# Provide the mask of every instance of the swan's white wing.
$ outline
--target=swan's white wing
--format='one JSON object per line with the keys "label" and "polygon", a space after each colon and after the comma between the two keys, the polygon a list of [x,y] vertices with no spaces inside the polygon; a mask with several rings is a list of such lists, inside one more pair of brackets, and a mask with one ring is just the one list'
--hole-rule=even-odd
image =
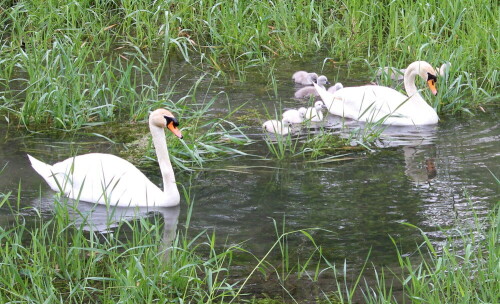
{"label": "swan's white wing", "polygon": [[386,87],[368,85],[370,86],[352,87],[344,88],[332,94],[323,90],[319,87],[317,89],[320,95],[327,106],[330,113],[340,116],[362,121],[375,122],[380,122],[387,124],[408,125],[413,123],[406,118],[405,112],[408,110],[405,105],[408,100],[407,96],[393,89]]}
{"label": "swan's white wing", "polygon": [[109,154],[92,153],[69,158],[52,166],[44,164],[50,173],[38,171],[41,165],[33,166],[47,182],[52,189],[56,191],[61,191],[70,198],[85,201],[106,204],[123,206],[150,205],[158,205],[162,203],[165,198],[164,193],[148,179],[145,175],[129,162],[116,156]]}

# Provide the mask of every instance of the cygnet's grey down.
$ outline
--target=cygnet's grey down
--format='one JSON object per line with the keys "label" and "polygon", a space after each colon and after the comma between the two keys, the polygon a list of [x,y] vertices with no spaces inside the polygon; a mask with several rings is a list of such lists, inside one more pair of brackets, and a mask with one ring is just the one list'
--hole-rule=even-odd
{"label": "cygnet's grey down", "polygon": [[323,109],[326,109],[326,104],[322,101],[316,101],[314,105],[314,107],[308,107],[305,116],[305,121],[318,122],[322,121],[323,119]]}
{"label": "cygnet's grey down", "polygon": [[436,71],[441,75],[439,76],[445,77],[447,73],[448,73],[451,66],[451,63],[449,62],[447,62],[443,64],[442,63],[441,67],[437,68],[436,66]]}
{"label": "cygnet's grey down", "polygon": [[[315,87],[305,87],[298,90],[294,93],[295,98],[303,98],[318,97],[319,95],[316,90]],[[320,86],[324,88],[326,84],[330,84],[326,76],[322,75],[317,78],[317,82],[318,86]]]}
{"label": "cygnet's grey down", "polygon": [[318,77],[319,76],[315,73],[311,73],[304,71],[298,71],[293,74],[292,79],[295,83],[303,85],[313,85],[313,83],[315,83]]}
{"label": "cygnet's grey down", "polygon": [[339,90],[343,88],[343,85],[339,82],[337,83],[333,86],[329,87],[327,91],[331,93],[334,93]]}
{"label": "cygnet's grey down", "polygon": [[267,132],[281,135],[285,135],[291,132],[291,123],[286,119],[281,120],[283,121],[275,120],[269,120],[263,123],[262,127]]}
{"label": "cygnet's grey down", "polygon": [[282,119],[286,120],[292,124],[299,124],[303,122],[307,109],[303,107],[302,107],[297,110],[298,109],[292,109],[285,111],[282,115]]}
{"label": "cygnet's grey down", "polygon": [[375,75],[379,78],[380,78],[384,75],[387,75],[390,79],[395,80],[403,80],[404,78],[405,69],[399,69],[392,67],[383,67],[385,68],[381,68],[377,69],[377,74]]}

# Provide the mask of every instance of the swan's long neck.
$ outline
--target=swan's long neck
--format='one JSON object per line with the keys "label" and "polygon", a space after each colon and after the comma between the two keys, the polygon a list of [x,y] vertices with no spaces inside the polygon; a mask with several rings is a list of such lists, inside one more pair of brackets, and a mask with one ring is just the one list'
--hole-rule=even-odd
{"label": "swan's long neck", "polygon": [[416,76],[419,75],[420,63],[418,62],[413,62],[406,70],[404,76],[404,86],[406,91],[409,98],[410,99],[406,102],[409,103],[423,103],[427,104],[426,102],[420,94],[415,84]]}
{"label": "swan's long neck", "polygon": [[163,180],[164,188],[165,193],[172,185],[175,185],[176,180],[170,160],[166,141],[164,129],[150,124],[150,128],[157,157]]}

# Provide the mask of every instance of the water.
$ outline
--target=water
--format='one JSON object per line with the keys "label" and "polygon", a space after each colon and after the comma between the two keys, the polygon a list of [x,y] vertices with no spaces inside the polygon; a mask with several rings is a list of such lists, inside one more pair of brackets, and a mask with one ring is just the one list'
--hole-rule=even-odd
{"label": "water", "polygon": [[[499,198],[499,187],[490,172],[500,177],[500,130],[498,126],[499,116],[494,110],[472,117],[443,116],[439,125],[434,127],[386,128],[373,150],[353,153],[344,161],[320,163],[297,158],[281,161],[271,159],[260,126],[266,115],[266,109],[271,113],[304,105],[305,101],[292,99],[296,87],[290,80],[293,71],[301,69],[320,70],[322,65],[307,66],[302,62],[287,62],[276,76],[276,85],[266,82],[266,77],[258,73],[249,74],[245,83],[204,78],[197,99],[200,103],[223,91],[227,97],[220,97],[208,116],[219,117],[228,112],[228,101],[233,107],[247,103],[235,116],[235,120],[255,142],[243,150],[255,155],[237,157],[208,164],[204,170],[188,174],[176,170],[177,182],[190,187],[194,205],[190,230],[193,236],[203,230],[215,231],[222,245],[244,242],[244,246],[258,256],[264,255],[276,239],[275,220],[280,232],[284,221],[286,231],[311,228],[322,228],[309,231],[331,261],[341,263],[346,259],[353,270],[360,269],[370,251],[370,261],[377,265],[395,265],[395,249],[390,237],[395,239],[403,253],[411,253],[422,240],[418,232],[401,224],[410,223],[419,227],[429,235],[438,248],[447,236],[440,230],[462,226],[473,221],[473,211],[481,217],[486,215]],[[4,167],[0,180],[0,193],[16,192],[20,182],[22,186],[21,201],[27,215],[34,213],[32,207],[40,208],[45,217],[51,216],[51,199],[54,194],[30,166],[26,152],[49,163],[64,159],[76,153],[97,152],[116,153],[123,148],[121,144],[114,145],[96,136],[49,134],[32,134],[0,123],[0,168]],[[350,69],[344,65],[327,64],[324,71],[332,83],[341,80],[345,86],[367,83],[371,80],[367,71],[361,67]],[[166,76],[166,83],[184,76],[177,97],[182,97],[202,73],[179,63],[172,65]],[[172,229],[184,227],[187,205],[182,200],[180,208],[160,210],[170,224],[166,226],[166,235],[171,236]],[[297,234],[289,238],[291,252],[308,253],[314,248],[304,235]],[[345,134],[338,127],[339,119],[331,116],[326,119],[329,130],[337,134]],[[100,208],[94,218],[98,230],[105,226],[101,223],[109,219]],[[0,208],[0,224],[8,223],[11,216],[8,208]],[[147,175],[158,185],[161,181],[158,169],[154,167]],[[94,208],[84,203],[79,208],[85,212]],[[267,287],[261,285],[255,288],[257,292],[263,292]],[[304,289],[298,288],[295,295],[304,296]],[[361,127],[356,123],[350,123],[350,128]],[[122,215],[126,217],[131,215],[124,211]],[[278,259],[278,253],[271,256]]]}

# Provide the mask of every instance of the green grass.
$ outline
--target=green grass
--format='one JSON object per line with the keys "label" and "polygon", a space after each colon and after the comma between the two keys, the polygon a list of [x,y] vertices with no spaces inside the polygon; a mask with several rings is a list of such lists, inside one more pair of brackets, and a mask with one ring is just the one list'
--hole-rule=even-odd
{"label": "green grass", "polygon": [[[0,207],[12,215],[8,223],[0,227],[0,302],[58,302],[99,303],[132,302],[143,303],[179,301],[202,303],[280,303],[284,297],[295,301],[289,288],[302,281],[313,285],[321,282],[323,276],[333,279],[328,290],[323,290],[323,295],[317,299],[316,303],[357,303],[361,297],[367,303],[438,303],[496,303],[500,286],[499,250],[498,246],[500,215],[498,205],[490,212],[489,217],[473,216],[474,221],[443,232],[448,237],[439,247],[422,231],[410,224],[403,224],[421,232],[423,242],[414,249],[400,248],[397,240],[393,238],[397,259],[390,268],[373,265],[374,279],[369,284],[364,278],[371,260],[369,254],[355,277],[347,262],[336,263],[325,259],[322,245],[314,241],[313,234],[322,233],[322,228],[287,231],[285,217],[281,223],[274,221],[276,240],[262,256],[255,256],[245,248],[245,244],[232,244],[231,240],[220,241],[213,232],[206,231],[193,235],[190,228],[192,211],[195,206],[188,187],[183,190],[187,209],[186,221],[180,226],[176,226],[177,217],[165,215],[160,212],[138,215],[116,222],[111,208],[107,207],[107,233],[88,228],[93,219],[74,202],[56,195],[47,217],[47,211],[36,206],[21,207],[21,184],[17,194],[7,193],[0,195]],[[282,292],[264,297],[246,292],[247,285],[257,276],[282,288]],[[308,252],[296,249],[289,240],[298,236],[310,244]],[[403,295],[395,293],[401,285],[403,289]]]}
{"label": "green grass", "polygon": [[[414,60],[425,60],[437,66],[446,61],[453,63],[448,78],[438,80],[440,94],[432,104],[440,114],[473,113],[482,105],[498,103],[500,54],[499,30],[500,8],[495,1],[478,0],[414,1],[295,1],[198,1],[0,1],[0,113],[11,124],[19,124],[31,130],[79,130],[112,122],[144,121],[152,108],[163,106],[171,109],[186,127],[185,141],[169,141],[174,163],[185,170],[203,166],[208,160],[219,160],[228,155],[246,155],[236,147],[252,142],[245,136],[244,128],[233,123],[231,118],[241,105],[235,105],[222,93],[206,101],[197,93],[201,79],[179,100],[172,100],[178,83],[162,85],[169,59],[177,56],[212,75],[229,77],[231,71],[244,82],[248,69],[260,69],[273,93],[277,95],[279,68],[274,59],[304,57],[319,53],[342,63],[365,62],[371,71],[382,65],[403,68]],[[50,220],[40,216],[34,225],[28,226],[19,207],[21,192],[16,195],[0,194],[0,207],[10,209],[14,215],[11,225],[0,227],[0,302],[93,302],[113,303],[124,301],[143,303],[162,298],[202,303],[239,301],[236,295],[244,291],[244,284],[228,280],[236,253],[245,250],[240,246],[215,247],[216,235],[207,233],[191,236],[188,230],[178,232],[170,248],[161,247],[162,220],[139,218],[118,224],[115,234],[100,235],[87,232],[68,215],[77,210],[62,197],[55,200],[54,215]],[[321,247],[297,265],[293,265],[284,229],[271,249],[280,248],[281,265],[270,265],[265,258],[256,258],[256,268],[248,272],[247,277],[256,272],[277,275],[283,283],[293,275],[304,276],[306,268],[313,267],[313,281],[323,272],[334,272],[338,294],[325,297],[324,302],[352,303],[355,293],[362,293],[368,303],[395,302],[391,283],[385,279],[396,277],[403,286],[406,297],[417,303],[469,303],[475,300],[492,303],[497,301],[496,293],[499,289],[498,246],[498,207],[487,225],[477,220],[473,228],[464,226],[438,251],[423,233],[424,242],[410,258],[399,252],[398,273],[383,269],[376,273],[377,285],[365,286],[360,273],[354,282],[346,281],[348,264],[338,266],[325,260],[323,270],[313,262]],[[266,141],[274,158],[300,157],[325,162],[337,160],[330,149],[340,139],[323,135],[297,139],[290,136],[278,141]],[[220,117],[205,119],[218,98],[227,98],[227,112]],[[376,124],[373,132],[353,134],[352,138],[365,145],[378,136]],[[155,157],[147,144],[140,156]],[[117,237],[124,230],[129,231],[127,239]],[[189,209],[194,205],[186,192]],[[324,69],[330,68],[325,60]]]}
{"label": "green grass", "polygon": [[159,82],[170,57],[180,55],[183,59],[205,70],[226,75],[228,71],[236,71],[240,79],[245,79],[245,70],[256,68],[264,70],[269,83],[276,93],[276,74],[279,68],[273,60],[277,58],[323,54],[338,61],[351,62],[361,60],[368,62],[371,68],[383,65],[404,67],[413,60],[426,60],[437,66],[447,60],[453,63],[449,81],[434,105],[441,114],[476,110],[478,105],[498,99],[500,55],[498,51],[500,44],[498,34],[500,10],[494,1],[476,0],[460,1],[456,0],[419,2],[407,1],[377,2],[362,0],[343,2],[336,0],[300,2],[240,1],[236,2],[194,1],[171,2],[167,1],[11,1],[2,0],[0,6],[0,88],[3,92],[0,109],[30,128],[44,123],[63,129],[77,129],[86,124],[98,121],[113,121],[121,117],[140,119],[144,117],[148,105],[168,93],[160,89]]}
{"label": "green grass", "polygon": [[[326,261],[329,265],[327,269],[332,270],[336,279],[337,291],[333,297],[331,303],[356,303],[355,297],[361,294],[365,303],[497,303],[500,286],[500,250],[498,246],[500,217],[499,201],[487,218],[479,218],[474,212],[474,222],[470,224],[459,224],[456,229],[442,231],[447,236],[446,241],[441,244],[441,248],[437,248],[435,244],[424,232],[414,225],[403,224],[420,232],[423,240],[410,254],[405,254],[394,238],[393,242],[397,253],[398,267],[384,268],[378,268],[373,265],[375,279],[373,283],[363,282],[363,277],[369,261],[368,257],[359,275],[353,280],[348,282],[349,272],[347,263],[336,265]],[[395,291],[400,289],[401,285],[403,289],[403,294],[398,296]]]}
{"label": "green grass", "polygon": [[[63,199],[54,201],[54,216],[50,219],[38,218],[34,227],[26,227],[22,214],[15,214],[11,227],[2,227],[0,239],[2,262],[0,284],[0,297],[2,304],[10,301],[31,302],[62,302],[94,303],[127,302],[150,303],[156,299],[181,299],[198,303],[222,300],[232,294],[232,288],[226,277],[233,253],[238,250],[238,246],[230,246],[219,251],[214,248],[215,236],[203,233],[187,238],[186,231],[173,232],[173,240],[170,244],[164,234],[163,228],[167,223],[162,222],[161,215],[148,219],[144,217],[120,222],[117,227],[112,228],[112,233],[102,233],[84,230],[85,217],[81,214],[76,213],[78,207]],[[2,201],[2,205],[9,204],[7,195]],[[81,216],[83,221],[67,215],[69,214]],[[198,252],[203,252],[208,254],[202,257]]]}

